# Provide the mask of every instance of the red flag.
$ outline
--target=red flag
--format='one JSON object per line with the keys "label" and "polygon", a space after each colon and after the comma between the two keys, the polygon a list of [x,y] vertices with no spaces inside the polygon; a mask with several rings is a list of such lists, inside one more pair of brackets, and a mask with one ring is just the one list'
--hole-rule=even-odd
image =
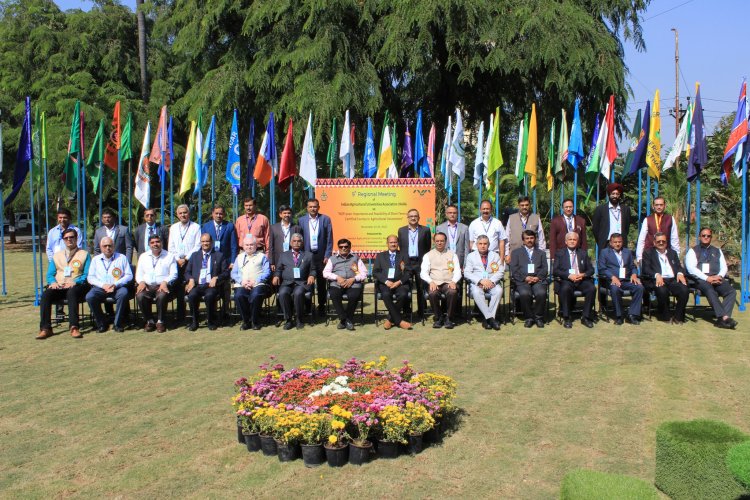
{"label": "red flag", "polygon": [[291,118],[289,120],[288,130],[279,168],[278,181],[279,187],[285,192],[293,179],[297,174],[294,149],[293,132],[293,124]]}
{"label": "red flag", "polygon": [[166,105],[161,108],[158,126],[155,139],[152,148],[149,158],[149,162],[160,165],[162,161],[162,152],[164,152],[164,168],[167,173],[170,169],[171,161],[168,150],[167,107]]}
{"label": "red flag", "polygon": [[117,173],[118,157],[118,152],[120,148],[120,102],[117,100],[114,109],[112,124],[112,130],[106,148],[104,160],[104,164],[113,171]]}

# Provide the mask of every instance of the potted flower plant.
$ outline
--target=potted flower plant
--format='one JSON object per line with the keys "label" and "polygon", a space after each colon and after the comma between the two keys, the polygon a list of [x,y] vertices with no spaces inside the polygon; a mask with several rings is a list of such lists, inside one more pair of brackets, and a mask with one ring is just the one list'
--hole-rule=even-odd
{"label": "potted flower plant", "polygon": [[351,420],[357,430],[357,436],[353,437],[350,445],[349,462],[355,465],[361,465],[368,462],[370,453],[372,449],[372,444],[369,440],[370,430],[379,423],[377,418],[378,408],[374,405],[363,403],[354,403],[353,415]]}
{"label": "potted flower plant", "polygon": [[434,426],[435,420],[424,405],[412,402],[407,402],[403,410],[403,414],[406,421],[406,426],[408,433],[408,440],[410,454],[417,454],[421,452],[423,448],[423,434]]}
{"label": "potted flower plant", "polygon": [[404,414],[401,408],[395,405],[386,405],[378,414],[380,422],[380,429],[381,433],[378,445],[378,455],[383,458],[397,458],[399,454],[399,444],[408,444],[407,436],[410,423]]}
{"label": "potted flower plant", "polygon": [[270,406],[266,406],[257,409],[255,413],[254,419],[257,423],[260,434],[261,448],[264,455],[269,456],[277,455],[278,450],[274,437],[275,421],[279,413],[278,409]]}
{"label": "potted flower plant", "polygon": [[352,417],[352,413],[338,405],[333,405],[329,410],[330,414],[330,418],[327,422],[327,426],[325,430],[327,436],[324,447],[327,461],[330,467],[339,467],[345,465],[348,459],[348,444],[350,437],[346,430],[346,426],[350,421]]}
{"label": "potted flower plant", "polygon": [[300,457],[300,450],[299,443],[302,438],[301,426],[306,415],[302,411],[283,409],[279,408],[279,412],[276,419],[275,418],[273,433],[276,442],[279,460],[283,462],[291,461]]}
{"label": "potted flower plant", "polygon": [[327,436],[326,431],[330,425],[329,421],[331,416],[320,413],[314,413],[310,414],[303,414],[299,428],[301,435],[300,441],[303,460],[306,467],[315,467],[321,465],[325,460],[325,453],[323,447],[323,439]]}

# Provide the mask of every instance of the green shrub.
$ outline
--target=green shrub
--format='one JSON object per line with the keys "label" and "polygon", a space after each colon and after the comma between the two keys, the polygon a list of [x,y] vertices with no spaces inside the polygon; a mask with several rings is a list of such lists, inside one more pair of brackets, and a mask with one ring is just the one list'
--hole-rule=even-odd
{"label": "green shrub", "polygon": [[674,500],[687,499],[734,499],[747,493],[733,477],[726,464],[727,452],[731,447],[748,439],[748,436],[737,429],[721,422],[706,420],[694,420],[685,422],[667,422],[660,425],[656,433],[656,456],[655,483],[658,488]]}
{"label": "green shrub", "polygon": [[658,492],[654,486],[640,479],[623,475],[606,473],[590,470],[580,469],[567,474],[563,480],[560,495],[561,500],[639,500],[643,499],[654,500],[659,498]]}
{"label": "green shrub", "polygon": [[750,490],[750,441],[744,441],[746,442],[734,446],[728,451],[726,463],[729,469],[734,476],[736,480],[746,488]]}

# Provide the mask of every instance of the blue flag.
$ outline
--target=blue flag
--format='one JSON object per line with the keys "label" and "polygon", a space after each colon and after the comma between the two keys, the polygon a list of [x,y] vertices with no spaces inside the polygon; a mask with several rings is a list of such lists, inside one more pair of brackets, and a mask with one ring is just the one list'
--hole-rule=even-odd
{"label": "blue flag", "polygon": [[212,115],[211,121],[204,145],[204,157],[208,156],[208,159],[213,163],[216,159],[216,132],[215,115]]}
{"label": "blue flag", "polygon": [[253,175],[254,170],[257,159],[255,155],[254,145],[255,127],[254,122],[254,118],[251,118],[249,128],[248,146],[247,167],[247,188],[250,189],[253,182],[254,182]]}
{"label": "blue flag", "polygon": [[266,151],[263,152],[264,157],[269,164],[272,165],[273,171],[273,176],[276,176],[278,172],[276,170],[277,167],[274,161],[276,158],[275,129],[275,124],[274,113],[270,111],[270,114],[266,129],[267,139]]}
{"label": "blue flag", "polygon": [[646,153],[648,145],[648,139],[650,131],[650,121],[651,111],[650,100],[647,100],[643,117],[637,145],[633,154],[631,168],[627,175],[635,174],[640,169],[646,166]]}
{"label": "blue flag", "polygon": [[415,175],[418,177],[427,178],[431,177],[430,172],[430,168],[427,159],[423,137],[423,129],[422,112],[420,108],[417,113],[416,127],[414,141],[414,153]]}
{"label": "blue flag", "polygon": [[696,94],[695,104],[692,122],[692,127],[694,134],[694,144],[688,164],[687,177],[688,182],[692,182],[699,177],[703,167],[707,162],[707,153],[706,140],[704,130],[704,123],[703,112],[700,95],[700,86]]}
{"label": "blue flag", "polygon": [[5,201],[5,206],[9,205],[14,200],[21,188],[29,171],[29,165],[33,157],[32,150],[31,127],[31,114],[30,97],[26,96],[25,113],[18,146],[14,176],[12,189]]}
{"label": "blue flag", "polygon": [[579,108],[580,99],[576,99],[574,111],[574,115],[568,149],[568,156],[567,160],[574,169],[577,169],[578,164],[584,159],[584,151],[582,129]]}
{"label": "blue flag", "polygon": [[[232,186],[234,193],[238,192],[240,188],[241,176],[241,163],[240,146],[238,132],[237,110],[235,109],[233,114],[233,118],[229,140],[227,158],[226,179]],[[250,149],[253,149],[251,144]]]}
{"label": "blue flag", "polygon": [[368,117],[368,125],[363,164],[363,173],[365,178],[374,178],[377,173],[377,161],[375,153],[374,137],[373,133],[372,120]]}

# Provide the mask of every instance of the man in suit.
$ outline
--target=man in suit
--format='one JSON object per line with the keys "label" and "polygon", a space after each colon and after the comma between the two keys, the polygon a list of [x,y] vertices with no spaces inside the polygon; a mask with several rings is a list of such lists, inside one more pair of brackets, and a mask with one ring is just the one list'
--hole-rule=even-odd
{"label": "man in suit", "polygon": [[550,236],[549,241],[550,253],[550,257],[554,259],[558,250],[567,248],[566,238],[568,233],[573,232],[578,234],[578,247],[587,251],[586,228],[586,222],[584,218],[574,214],[574,205],[572,199],[564,199],[562,206],[562,214],[554,217],[550,223]]}
{"label": "man in suit", "polygon": [[107,331],[107,321],[102,311],[101,304],[109,297],[115,298],[116,308],[113,322],[115,331],[124,332],[124,317],[128,309],[129,288],[133,279],[132,265],[124,255],[114,251],[114,241],[105,235],[100,242],[102,253],[94,257],[91,261],[87,280],[92,287],[86,295],[86,300],[93,314],[98,332],[102,333]]}
{"label": "man in suit", "polygon": [[656,232],[653,236],[654,248],[649,248],[644,252],[642,262],[642,278],[646,290],[655,292],[658,303],[658,314],[661,320],[667,321],[669,317],[669,298],[670,294],[677,299],[674,316],[669,319],[670,323],[679,325],[684,323],[686,306],[689,296],[689,290],[685,276],[685,272],[680,262],[678,253],[673,249],[668,247],[668,238],[666,232]]}
{"label": "man in suit", "polygon": [[631,212],[629,206],[623,204],[622,200],[624,189],[622,185],[618,183],[612,183],[607,186],[609,202],[601,205],[596,208],[593,214],[592,221],[592,228],[595,239],[599,247],[600,251],[607,248],[607,243],[612,234],[616,233],[620,234],[623,240],[623,247],[627,249],[628,243],[628,237],[631,221]]}
{"label": "man in suit", "polygon": [[511,278],[519,295],[519,299],[525,320],[524,327],[531,328],[535,323],[538,328],[544,328],[544,313],[547,295],[547,279],[548,275],[546,253],[536,247],[536,231],[526,229],[523,233],[523,246],[514,250],[511,254],[510,265]]}
{"label": "man in suit", "polygon": [[623,237],[618,233],[613,233],[609,238],[609,246],[599,253],[598,270],[599,276],[608,286],[615,308],[615,325],[623,325],[623,307],[622,303],[623,291],[631,291],[631,301],[628,312],[628,322],[634,325],[639,325],[644,289],[636,273],[635,256],[631,250],[623,247]]}
{"label": "man in suit", "polygon": [[268,254],[270,262],[271,270],[275,271],[275,264],[282,252],[290,250],[290,239],[292,234],[301,233],[300,227],[292,222],[292,211],[288,205],[281,205],[278,211],[280,222],[272,225],[270,229],[269,242],[269,250]]}
{"label": "man in suit", "polygon": [[238,243],[233,223],[225,220],[226,213],[224,207],[220,205],[215,205],[212,212],[212,221],[204,223],[201,229],[202,233],[210,235],[214,243],[214,249],[221,252],[229,262],[231,270],[238,253]]}
{"label": "man in suit", "polygon": [[216,304],[225,283],[229,276],[228,263],[221,252],[215,250],[213,238],[208,233],[203,233],[200,238],[200,250],[193,253],[190,257],[185,269],[185,278],[187,282],[185,289],[192,317],[192,321],[188,329],[195,332],[198,327],[199,306],[201,297],[204,301],[207,309],[207,324],[209,330],[216,330]]}
{"label": "man in suit", "polygon": [[298,222],[300,233],[303,237],[304,251],[310,254],[315,261],[317,294],[318,298],[318,312],[324,315],[326,299],[326,281],[322,274],[322,270],[331,256],[333,247],[333,240],[332,223],[330,217],[319,213],[319,201],[313,198],[308,200],[306,206],[307,214],[301,217]]}
{"label": "man in suit", "polygon": [[144,223],[138,226],[134,233],[134,248],[138,256],[150,252],[149,244],[149,240],[152,235],[158,235],[161,239],[161,244],[162,248],[167,248],[168,244],[168,237],[169,231],[166,226],[161,226],[156,220],[156,209],[149,208],[144,210],[143,217]]}
{"label": "man in suit", "polygon": [[234,298],[242,318],[242,324],[239,330],[261,330],[258,316],[264,299],[273,292],[269,284],[271,273],[269,261],[266,255],[257,248],[257,240],[252,234],[247,234],[243,243],[243,251],[237,257],[231,270],[231,277],[235,291]]}
{"label": "man in suit", "polygon": [[463,269],[466,257],[471,251],[468,230],[468,226],[458,221],[458,210],[456,205],[451,204],[445,208],[446,221],[436,227],[436,232],[444,232],[448,237],[448,242],[447,247],[457,254],[460,263]]}
{"label": "man in suit", "polygon": [[[489,238],[484,235],[479,235],[476,242],[477,249],[467,256],[464,269],[464,276],[471,284],[471,293],[475,303],[483,315],[483,328],[488,329],[500,330],[500,325],[496,318],[497,311],[502,295],[503,288],[502,284],[505,266],[498,253],[489,251]],[[489,292],[490,300],[488,305],[485,296]]]}
{"label": "man in suit", "polygon": [[523,232],[530,229],[536,233],[536,244],[539,249],[546,250],[546,245],[543,227],[540,217],[536,214],[531,212],[531,201],[529,197],[523,195],[518,197],[518,211],[510,215],[505,226],[507,246],[506,249],[506,263],[509,262],[509,257],[512,251],[523,246]]}
{"label": "man in suit", "polygon": [[574,292],[579,291],[584,295],[584,303],[581,321],[583,325],[589,328],[593,328],[592,313],[596,292],[596,287],[593,282],[594,268],[585,249],[580,248],[578,232],[572,231],[566,235],[565,242],[566,246],[556,251],[552,275],[556,278],[555,287],[559,297],[561,314],[563,318],[563,324],[565,328],[572,328],[571,311],[576,299]]}
{"label": "man in suit", "polygon": [[[458,299],[458,284],[461,279],[460,263],[456,254],[446,248],[447,236],[443,233],[436,233],[434,238],[435,248],[425,254],[420,269],[420,279],[428,285],[430,303],[434,314],[433,328],[440,328],[444,326],[447,330],[454,328],[454,311],[459,304]],[[441,306],[441,296],[445,298]]]}
{"label": "man in suit", "polygon": [[[328,281],[329,287],[328,292],[339,319],[338,329],[354,330],[353,321],[353,314],[362,296],[365,281],[367,277],[367,268],[359,257],[351,252],[351,241],[345,238],[338,240],[337,244],[339,252],[333,255],[328,260],[322,274]],[[343,293],[347,293],[347,307],[343,308]]]}
{"label": "man in suit", "polygon": [[[318,270],[316,260],[311,253],[303,251],[303,238],[302,234],[294,233],[290,240],[291,249],[281,254],[277,262],[272,284],[279,287],[278,296],[278,301],[281,306],[285,321],[284,330],[290,330],[294,325],[292,319],[296,310],[296,329],[302,329],[304,324],[302,319],[305,311],[305,293],[312,291]],[[292,307],[292,301],[294,305],[294,311]]]}
{"label": "man in suit", "polygon": [[430,229],[419,224],[420,217],[419,212],[415,209],[410,209],[407,213],[407,225],[399,228],[397,233],[399,246],[401,253],[405,256],[407,264],[407,268],[416,281],[416,287],[418,311],[418,315],[420,319],[424,318],[426,306],[426,301],[424,297],[424,283],[419,277],[424,256],[430,251],[432,244],[432,239]]}
{"label": "man in suit", "polygon": [[665,213],[666,205],[666,200],[662,197],[655,197],[652,203],[653,213],[645,218],[640,230],[637,242],[636,251],[636,256],[638,263],[642,260],[644,251],[655,247],[654,242],[656,232],[664,232],[668,237],[668,243],[667,247],[673,249],[679,255],[680,251],[679,234],[678,235],[677,221],[670,215]]}
{"label": "man in suit", "polygon": [[411,272],[407,267],[407,258],[399,251],[397,235],[388,235],[387,240],[388,250],[381,252],[376,255],[372,270],[372,274],[375,279],[375,285],[388,311],[388,317],[384,323],[384,328],[388,330],[395,326],[407,330],[412,328],[411,324],[403,319],[402,313],[407,303],[411,277]]}
{"label": "man in suit", "polygon": [[109,208],[105,208],[102,213],[102,226],[95,231],[94,240],[94,255],[99,255],[101,253],[100,243],[103,237],[110,237],[114,242],[115,247],[114,251],[125,256],[128,262],[132,262],[133,244],[132,238],[127,226],[115,224],[115,214],[113,210]]}

